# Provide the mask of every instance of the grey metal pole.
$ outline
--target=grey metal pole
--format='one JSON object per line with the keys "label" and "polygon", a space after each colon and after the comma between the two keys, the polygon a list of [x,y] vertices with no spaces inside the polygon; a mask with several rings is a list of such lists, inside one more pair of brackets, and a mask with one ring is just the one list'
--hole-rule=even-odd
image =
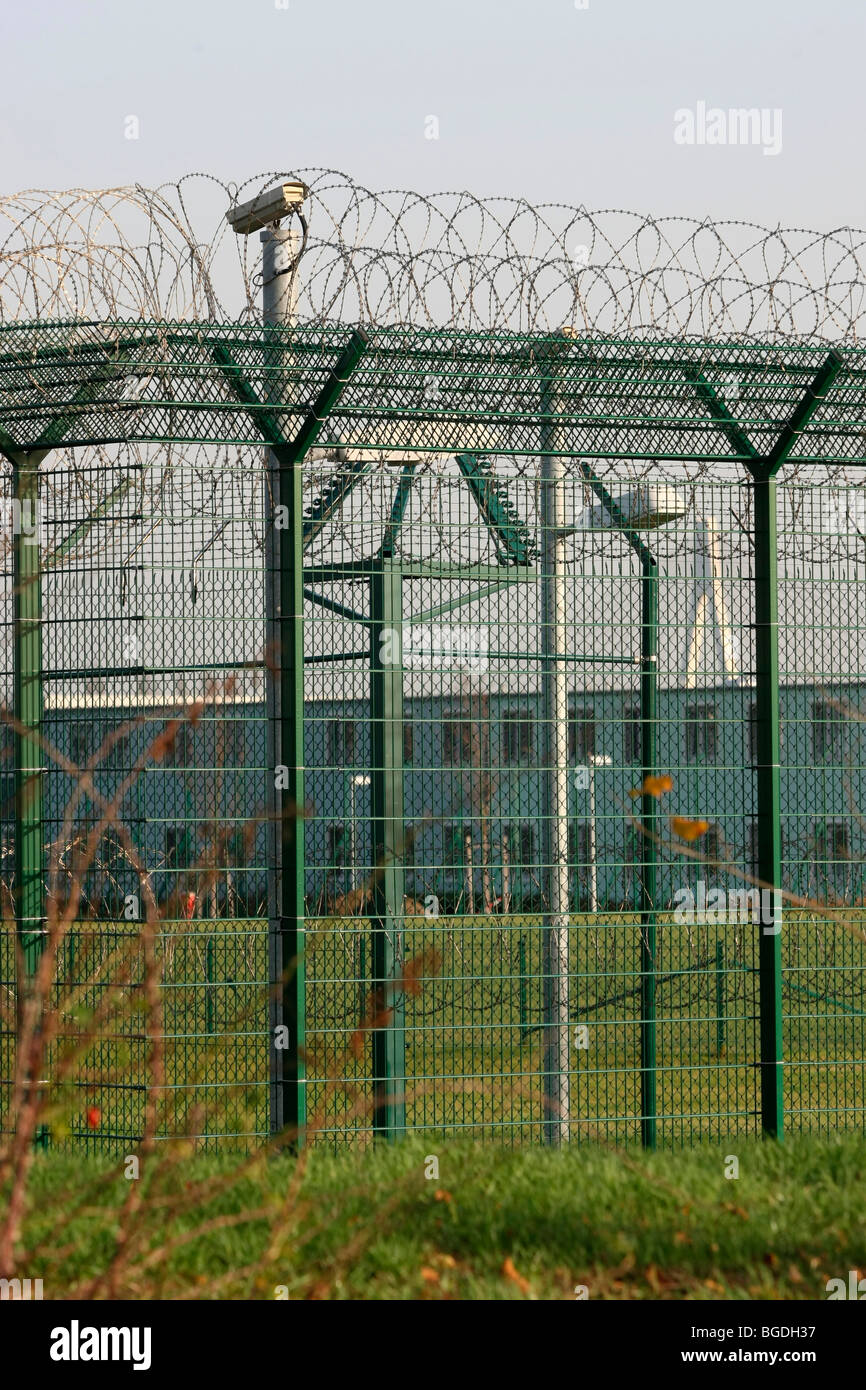
{"label": "grey metal pole", "polygon": [[[303,801],[303,749],[286,745],[298,742],[290,733],[303,728],[303,709],[292,708],[299,698],[292,668],[297,665],[296,653],[285,651],[286,639],[292,640],[283,620],[284,574],[290,566],[300,515],[292,529],[276,529],[275,509],[285,502],[295,480],[284,480],[276,454],[266,450],[265,553],[265,625],[268,656],[266,705],[267,766],[274,770],[268,779],[268,862],[269,976],[270,1132],[275,1135],[286,1128],[300,1132],[305,1118],[302,1096],[301,1053],[304,1011],[297,1006],[303,995],[303,963],[298,963],[302,944],[297,911],[303,911],[303,822],[292,813]],[[275,226],[261,230],[264,327],[290,325],[295,319],[298,280],[292,268],[302,245],[299,231]],[[266,353],[267,377],[265,395],[270,402],[285,404],[288,391],[287,377],[278,369],[288,365],[284,347],[270,344]],[[282,764],[288,769],[289,786],[278,786],[275,769]],[[278,1028],[288,1027],[288,1048],[274,1046]]]}
{"label": "grey metal pole", "polygon": [[[550,453],[543,455],[541,477],[541,572],[542,704],[545,796],[544,817],[544,853],[547,907],[543,924],[544,1134],[545,1141],[555,1145],[568,1141],[570,1129],[569,1060],[569,999],[568,734],[567,675],[567,600],[564,564],[564,462],[561,456]],[[553,430],[547,430],[546,445],[556,447]],[[548,412],[553,397],[547,394]]]}

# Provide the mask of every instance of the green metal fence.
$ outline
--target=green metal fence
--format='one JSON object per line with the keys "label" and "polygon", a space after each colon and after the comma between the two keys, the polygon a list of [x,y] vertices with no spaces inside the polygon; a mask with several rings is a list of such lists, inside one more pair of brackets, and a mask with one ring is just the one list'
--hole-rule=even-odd
{"label": "green metal fence", "polygon": [[[864,619],[862,353],[851,350],[305,327],[286,332],[214,325],[36,325],[0,330],[0,446],[7,460],[6,721],[2,1075],[5,1122],[27,1092],[43,1097],[42,1141],[126,1151],[147,1133],[249,1147],[271,1136],[346,1145],[421,1129],[519,1141],[614,1140],[648,1145],[862,1125],[864,1110]],[[45,1053],[28,1073],[16,1044],[45,950],[57,958],[40,1021]]]}

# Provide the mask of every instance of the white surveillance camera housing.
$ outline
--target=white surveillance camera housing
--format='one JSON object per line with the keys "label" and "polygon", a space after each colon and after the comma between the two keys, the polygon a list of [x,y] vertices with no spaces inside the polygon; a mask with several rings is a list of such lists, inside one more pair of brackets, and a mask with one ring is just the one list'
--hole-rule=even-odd
{"label": "white surveillance camera housing", "polygon": [[244,203],[231,208],[226,214],[226,219],[236,234],[247,236],[279,220],[301,205],[309,191],[306,185],[299,181],[292,181],[280,185]]}

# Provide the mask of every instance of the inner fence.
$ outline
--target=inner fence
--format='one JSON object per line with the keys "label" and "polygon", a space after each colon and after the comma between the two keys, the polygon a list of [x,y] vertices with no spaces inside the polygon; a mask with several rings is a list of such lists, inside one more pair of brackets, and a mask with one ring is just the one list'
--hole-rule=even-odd
{"label": "inner fence", "polygon": [[[21,453],[8,448],[3,799],[2,1077],[5,1114],[15,1097],[17,1008],[57,912],[66,913],[50,995],[52,1111],[44,1141],[124,1153],[146,1133],[148,1100],[157,1106],[157,1138],[190,1133],[204,1145],[259,1145],[297,1117],[307,1141],[347,1146],[421,1130],[519,1142],[554,1139],[681,1144],[767,1131],[774,1021],[781,1029],[782,1108],[789,1129],[821,1131],[862,1125],[864,1112],[864,779],[866,513],[856,478],[781,471],[773,519],[779,621],[761,610],[760,495],[724,457],[711,478],[650,447],[637,475],[630,461],[529,451],[527,418],[517,422],[514,453],[480,448],[477,422],[460,421],[469,447],[408,449],[391,417],[360,446],[346,433],[298,461],[302,665],[287,688],[288,572],[271,524],[284,495],[269,458],[235,427],[232,445],[177,439],[61,450],[40,467],[32,515],[22,510]],[[142,926],[152,900],[157,921],[158,1073]],[[296,844],[303,849],[291,935],[286,905]],[[769,680],[778,696],[778,770],[773,755]],[[778,638],[777,669],[760,644],[770,627]],[[34,623],[40,630],[38,658],[22,669]],[[777,815],[768,830],[766,794],[775,774]],[[34,878],[43,907],[22,911]],[[368,432],[376,380],[364,381]],[[291,720],[301,740],[289,766]]]}

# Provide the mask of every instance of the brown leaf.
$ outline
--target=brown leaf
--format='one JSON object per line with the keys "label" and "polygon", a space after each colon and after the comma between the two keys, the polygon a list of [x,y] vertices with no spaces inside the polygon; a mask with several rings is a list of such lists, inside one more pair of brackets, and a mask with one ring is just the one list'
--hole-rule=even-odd
{"label": "brown leaf", "polygon": [[529,1294],[531,1290],[530,1282],[518,1272],[513,1263],[511,1257],[506,1257],[502,1269],[503,1276],[507,1278],[517,1285],[524,1294]]}

